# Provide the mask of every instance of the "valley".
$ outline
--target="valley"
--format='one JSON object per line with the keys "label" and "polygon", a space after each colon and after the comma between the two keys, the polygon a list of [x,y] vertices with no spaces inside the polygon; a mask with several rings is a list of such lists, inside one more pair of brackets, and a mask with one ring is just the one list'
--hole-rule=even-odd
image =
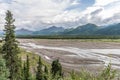
{"label": "valley", "polygon": [[113,42],[105,41],[107,42],[99,41],[85,41],[77,40],[57,39],[24,39],[18,39],[18,40],[20,43],[20,47],[21,47],[28,51],[28,52],[32,52],[39,55],[46,61],[50,63],[55,59],[59,59],[65,70],[70,70],[68,69],[78,71],[83,68],[87,69],[88,70],[93,72],[100,71],[106,66],[110,63],[111,63],[113,68],[119,70],[120,62],[120,46],[119,48],[120,43],[118,42]]}

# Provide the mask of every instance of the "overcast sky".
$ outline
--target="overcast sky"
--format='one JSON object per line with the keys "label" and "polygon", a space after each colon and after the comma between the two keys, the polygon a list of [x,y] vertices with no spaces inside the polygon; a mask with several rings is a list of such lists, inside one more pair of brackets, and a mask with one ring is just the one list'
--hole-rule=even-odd
{"label": "overcast sky", "polygon": [[120,23],[120,0],[0,0],[0,29],[3,29],[4,21],[5,14],[6,10],[11,10],[14,15],[14,17],[16,20],[15,24],[17,28],[23,28],[33,30],[37,30],[41,29],[54,25],[59,27],[61,26],[67,28],[74,27],[88,23],[93,23],[97,25],[107,25],[115,23]]}

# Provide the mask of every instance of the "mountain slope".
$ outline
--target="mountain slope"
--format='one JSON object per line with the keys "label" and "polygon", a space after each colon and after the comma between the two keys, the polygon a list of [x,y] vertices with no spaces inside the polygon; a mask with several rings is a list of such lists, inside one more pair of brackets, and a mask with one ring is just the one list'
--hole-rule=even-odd
{"label": "mountain slope", "polygon": [[67,30],[61,34],[72,35],[92,35],[96,30],[97,32],[98,28],[95,24],[89,24],[91,23],[87,24],[82,26],[80,26],[76,28],[71,30]]}
{"label": "mountain slope", "polygon": [[32,31],[22,28],[23,29],[16,30],[15,33],[17,35],[32,35],[33,31]]}
{"label": "mountain slope", "polygon": [[53,27],[49,27],[49,28],[38,31],[37,31],[32,34],[37,35],[51,35],[58,34],[60,32],[64,31],[64,28],[63,27],[59,27],[51,26]]}
{"label": "mountain slope", "polygon": [[70,29],[66,30],[60,34],[64,35],[120,35],[120,23],[111,25],[104,27],[106,26],[100,26],[98,27],[97,25],[93,24],[89,24],[91,23],[85,25],[79,26],[78,27],[74,29]]}
{"label": "mountain slope", "polygon": [[118,24],[116,24],[108,26],[104,28],[100,29],[99,30],[95,32],[95,34],[106,35],[120,35],[120,23]]}

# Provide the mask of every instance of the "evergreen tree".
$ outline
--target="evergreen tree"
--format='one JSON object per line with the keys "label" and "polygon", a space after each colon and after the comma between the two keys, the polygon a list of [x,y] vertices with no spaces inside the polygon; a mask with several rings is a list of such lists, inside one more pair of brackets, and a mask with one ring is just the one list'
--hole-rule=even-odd
{"label": "evergreen tree", "polygon": [[3,59],[1,55],[0,56],[0,80],[8,80],[9,75],[9,71],[7,67],[6,68],[6,63],[4,59]]}
{"label": "evergreen tree", "polygon": [[14,32],[15,28],[15,24],[14,26],[15,19],[13,19],[13,14],[8,10],[6,13],[6,19],[5,17],[6,22],[5,23],[5,31],[4,29],[5,33],[5,38],[4,43],[2,47],[2,52],[5,56],[4,57],[6,61],[6,66],[9,68],[10,72],[10,78],[9,76],[10,80],[19,80],[19,76],[18,78],[19,72],[19,67],[20,65],[19,60],[17,55],[19,52],[19,50],[17,42],[15,38],[15,30]]}
{"label": "evergreen tree", "polygon": [[25,61],[23,66],[22,73],[22,80],[25,80],[26,76],[26,63]]}
{"label": "evergreen tree", "polygon": [[41,57],[39,57],[39,60],[37,70],[36,76],[36,80],[44,80],[44,76],[42,68],[42,64]]}
{"label": "evergreen tree", "polygon": [[51,72],[53,76],[53,78],[57,76],[63,77],[61,76],[63,76],[62,73],[62,68],[61,64],[60,64],[58,59],[53,61],[51,67],[52,65]]}
{"label": "evergreen tree", "polygon": [[30,70],[29,72],[30,69],[29,58],[28,54],[27,56],[26,67],[26,80],[30,80]]}
{"label": "evergreen tree", "polygon": [[23,80],[23,69],[22,64],[22,60],[23,59],[19,58],[19,64],[20,62],[19,71],[19,75],[18,75],[20,80]]}
{"label": "evergreen tree", "polygon": [[30,75],[30,70],[29,72],[30,68],[29,61],[29,56],[27,54],[27,59],[25,63],[24,61],[23,72],[23,80],[31,80]]}
{"label": "evergreen tree", "polygon": [[45,72],[45,74],[48,74],[48,69],[46,65],[44,70]]}
{"label": "evergreen tree", "polygon": [[44,76],[44,80],[48,80],[49,76],[48,74],[48,70],[47,66],[45,66],[44,71],[45,72]]}

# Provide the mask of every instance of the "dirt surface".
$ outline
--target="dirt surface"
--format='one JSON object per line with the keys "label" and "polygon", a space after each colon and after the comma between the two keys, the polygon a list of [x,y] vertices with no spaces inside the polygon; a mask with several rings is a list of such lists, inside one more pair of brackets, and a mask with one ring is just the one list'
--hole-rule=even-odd
{"label": "dirt surface", "polygon": [[68,46],[81,48],[86,49],[120,49],[120,42],[103,42],[99,41],[97,42],[93,41],[95,42],[87,41],[82,41],[78,39],[79,40],[75,39],[77,40],[72,39],[74,40],[70,39],[71,40],[64,40],[60,39],[62,40],[58,39],[19,39],[20,42],[25,43],[30,42],[28,43],[32,43],[48,46],[53,46],[51,47],[55,46],[59,46],[57,47],[64,46]]}
{"label": "dirt surface", "polygon": [[89,41],[85,42],[78,40],[58,40],[36,39],[19,39],[18,41],[20,42],[20,46],[28,51],[30,51],[40,55],[45,60],[50,63],[55,59],[59,59],[63,66],[66,70],[70,70],[69,69],[78,71],[82,68],[84,68],[86,69],[94,72],[99,71],[110,62],[113,64],[113,68],[118,69],[118,67],[120,64],[120,58],[119,60],[120,54],[120,43],[118,42],[91,42]]}

